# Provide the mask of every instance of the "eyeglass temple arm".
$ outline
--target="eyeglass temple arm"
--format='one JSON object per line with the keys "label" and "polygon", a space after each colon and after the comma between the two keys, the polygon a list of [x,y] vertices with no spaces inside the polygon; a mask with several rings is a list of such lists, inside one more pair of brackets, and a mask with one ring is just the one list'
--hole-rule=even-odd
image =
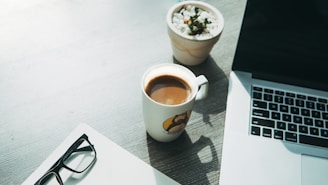
{"label": "eyeglass temple arm", "polygon": [[[70,155],[75,152],[86,151],[92,151],[94,147],[94,145],[92,145],[88,140],[88,138],[86,134],[84,134],[72,145],[71,146],[62,157],[63,161],[64,160]],[[91,144],[91,145],[80,148],[77,148],[77,146],[79,146],[83,141],[84,138],[89,144]]]}
{"label": "eyeglass temple arm", "polygon": [[88,145],[90,146],[86,146],[81,148],[76,149],[75,152],[88,151],[92,151],[93,149],[91,148],[95,146],[93,145]]}

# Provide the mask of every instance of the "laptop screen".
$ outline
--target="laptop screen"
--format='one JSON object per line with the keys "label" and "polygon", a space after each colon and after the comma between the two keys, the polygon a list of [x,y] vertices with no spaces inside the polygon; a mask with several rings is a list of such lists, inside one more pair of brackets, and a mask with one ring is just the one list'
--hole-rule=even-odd
{"label": "laptop screen", "polygon": [[248,0],[233,64],[232,70],[251,72],[254,78],[258,78],[267,80],[323,90],[328,90],[328,0]]}

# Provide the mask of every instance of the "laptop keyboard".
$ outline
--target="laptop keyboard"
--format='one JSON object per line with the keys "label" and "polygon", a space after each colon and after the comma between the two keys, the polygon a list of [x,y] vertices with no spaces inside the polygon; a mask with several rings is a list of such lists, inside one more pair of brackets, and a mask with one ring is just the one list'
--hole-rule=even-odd
{"label": "laptop keyboard", "polygon": [[328,148],[328,99],[285,91],[265,87],[253,86],[252,89],[252,105],[251,128],[251,134],[285,141]]}

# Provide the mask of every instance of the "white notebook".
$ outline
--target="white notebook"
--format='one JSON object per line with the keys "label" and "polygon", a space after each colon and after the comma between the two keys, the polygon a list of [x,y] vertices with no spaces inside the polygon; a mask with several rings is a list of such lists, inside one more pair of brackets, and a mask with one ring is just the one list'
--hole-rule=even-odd
{"label": "white notebook", "polygon": [[90,141],[95,147],[97,154],[97,160],[94,165],[82,178],[76,179],[71,171],[62,169],[61,174],[64,173],[61,177],[65,184],[77,184],[81,185],[100,184],[130,184],[164,185],[179,184],[170,178],[133,155],[96,131],[86,124],[81,124],[71,133],[49,157],[23,182],[23,185],[29,185],[33,184],[44,174],[48,171],[48,170],[65,152],[84,132],[87,135]]}

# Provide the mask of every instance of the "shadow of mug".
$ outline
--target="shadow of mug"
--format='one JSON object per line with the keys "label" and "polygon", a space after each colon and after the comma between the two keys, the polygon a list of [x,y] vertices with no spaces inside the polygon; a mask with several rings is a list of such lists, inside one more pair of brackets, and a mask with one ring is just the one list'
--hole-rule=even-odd
{"label": "shadow of mug", "polygon": [[[216,151],[215,147],[212,141],[207,137],[201,136],[197,141],[193,143],[187,133],[183,132],[181,136],[173,142],[165,143],[158,142],[153,139],[147,134],[147,142],[150,164],[157,169],[170,177],[176,181],[182,184],[210,184],[207,174],[218,170],[219,166],[218,155]],[[207,155],[201,155],[200,153],[203,153]]]}

